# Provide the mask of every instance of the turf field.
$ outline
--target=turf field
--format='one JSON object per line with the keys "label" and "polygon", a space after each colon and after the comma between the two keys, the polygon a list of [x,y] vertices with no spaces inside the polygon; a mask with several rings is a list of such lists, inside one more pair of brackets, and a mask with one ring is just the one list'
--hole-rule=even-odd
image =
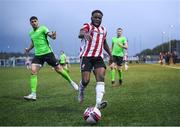
{"label": "turf field", "polygon": [[[0,68],[0,125],[22,125],[26,126],[37,125],[56,125],[60,126],[63,125],[82,126],[86,125],[82,117],[83,112],[87,107],[95,104],[95,80],[92,74],[90,83],[85,92],[85,100],[83,104],[79,104],[77,101],[77,94],[66,81],[49,67],[42,68],[38,76],[38,98],[35,102],[23,100],[23,96],[28,94],[30,92],[29,79],[30,78],[29,71],[24,67],[17,68]],[[97,125],[101,126],[105,125],[110,126],[119,125],[117,126],[127,125],[131,126],[135,125],[139,126],[146,125],[167,125],[180,126],[180,69],[164,67],[157,65],[130,65],[129,70],[124,72],[124,83],[122,87],[111,87],[110,74],[109,68],[106,72],[106,93],[104,97],[108,102],[108,107],[101,111],[102,115],[102,118]],[[71,76],[76,82],[80,82],[80,73],[78,65],[72,65],[70,69],[71,71]],[[180,68],[178,64],[177,68]]]}

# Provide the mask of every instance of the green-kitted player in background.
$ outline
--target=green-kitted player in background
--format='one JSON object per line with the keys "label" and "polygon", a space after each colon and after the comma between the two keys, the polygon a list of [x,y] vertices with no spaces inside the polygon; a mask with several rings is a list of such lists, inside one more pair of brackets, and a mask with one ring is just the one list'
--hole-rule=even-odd
{"label": "green-kitted player in background", "polygon": [[122,28],[118,28],[117,31],[117,37],[113,37],[112,40],[112,49],[113,63],[114,63],[112,67],[111,65],[111,76],[112,86],[115,86],[115,76],[116,66],[117,64],[118,75],[119,81],[119,85],[123,84],[122,83],[123,76],[122,72],[122,68],[124,53],[124,49],[127,49],[128,47],[127,43],[127,39],[126,38],[122,36],[122,30],[123,32]]}
{"label": "green-kitted player in background", "polygon": [[67,58],[66,53],[65,55],[64,51],[61,51],[59,62],[60,64],[63,68],[65,70],[69,73],[68,64],[69,64]]}
{"label": "green-kitted player in background", "polygon": [[31,78],[30,82],[31,86],[31,94],[27,95],[29,96],[24,96],[24,99],[29,100],[36,100],[36,95],[37,83],[37,75],[42,66],[43,66],[44,62],[46,62],[53,67],[54,67],[55,71],[59,74],[70,83],[72,87],[76,90],[78,90],[78,85],[74,82],[71,79],[68,73],[60,66],[59,61],[55,59],[54,53],[53,53],[49,43],[48,37],[53,38],[51,39],[56,39],[56,32],[49,32],[49,30],[44,26],[39,26],[38,18],[34,16],[33,15],[30,19],[30,23],[33,29],[30,33],[30,37],[32,42],[29,48],[25,48],[25,52],[28,53],[31,49],[35,48],[35,55],[32,61],[31,68]]}

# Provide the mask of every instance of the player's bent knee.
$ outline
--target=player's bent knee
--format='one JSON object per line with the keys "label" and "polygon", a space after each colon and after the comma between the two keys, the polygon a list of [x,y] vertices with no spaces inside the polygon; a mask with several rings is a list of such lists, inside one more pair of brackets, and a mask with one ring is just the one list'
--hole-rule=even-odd
{"label": "player's bent knee", "polygon": [[59,65],[57,66],[54,67],[54,68],[56,72],[64,71],[63,70],[63,68]]}

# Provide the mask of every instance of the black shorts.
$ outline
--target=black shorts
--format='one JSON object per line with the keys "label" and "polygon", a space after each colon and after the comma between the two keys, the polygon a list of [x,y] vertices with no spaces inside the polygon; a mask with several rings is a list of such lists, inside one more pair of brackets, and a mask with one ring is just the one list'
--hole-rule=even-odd
{"label": "black shorts", "polygon": [[81,64],[80,65],[82,73],[83,71],[87,71],[91,72],[92,69],[96,69],[102,67],[104,67],[106,70],[106,66],[102,58],[103,57],[82,57]]}
{"label": "black shorts", "polygon": [[118,66],[122,66],[123,62],[123,57],[119,56],[114,56],[113,54],[113,62],[117,64]]}
{"label": "black shorts", "polygon": [[43,65],[44,63],[45,62],[46,62],[53,67],[58,66],[56,65],[60,65],[59,64],[58,60],[57,60],[52,52],[44,55],[39,56],[35,56],[32,61],[32,64],[38,64]]}

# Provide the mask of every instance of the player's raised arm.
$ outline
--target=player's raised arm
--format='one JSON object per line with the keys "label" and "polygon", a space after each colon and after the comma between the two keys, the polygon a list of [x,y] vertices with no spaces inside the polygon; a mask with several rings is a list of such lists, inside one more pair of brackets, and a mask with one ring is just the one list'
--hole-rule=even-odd
{"label": "player's raised arm", "polygon": [[119,47],[121,47],[125,49],[129,48],[128,47],[127,43],[126,43],[123,45],[119,43],[118,42]]}
{"label": "player's raised arm", "polygon": [[86,33],[84,29],[80,29],[80,32],[78,37],[81,39],[86,39],[84,40],[91,41],[92,40],[92,36],[87,32]]}
{"label": "player's raised arm", "polygon": [[51,31],[53,32],[48,32],[47,35],[54,40],[56,39],[56,31]]}
{"label": "player's raised arm", "polygon": [[34,45],[32,41],[31,42],[31,43],[29,47],[30,48],[25,48],[25,53],[29,53],[31,49],[32,50],[34,47]]}
{"label": "player's raised arm", "polygon": [[128,46],[127,41],[124,46],[124,49],[128,49]]}

